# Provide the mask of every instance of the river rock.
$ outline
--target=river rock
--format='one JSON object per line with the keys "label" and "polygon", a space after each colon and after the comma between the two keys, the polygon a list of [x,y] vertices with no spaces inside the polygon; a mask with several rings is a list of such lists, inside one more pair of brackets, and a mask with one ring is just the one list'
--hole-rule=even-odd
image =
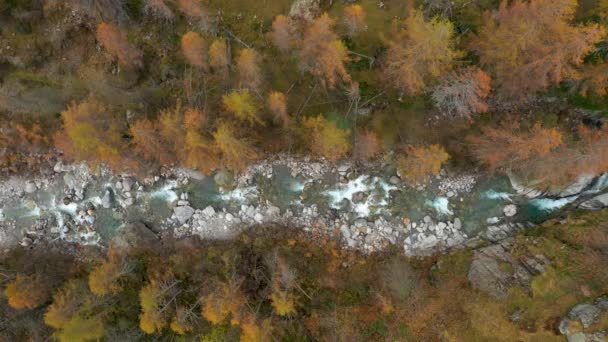
{"label": "river rock", "polygon": [[260,223],[264,220],[264,216],[261,213],[257,212],[259,213],[255,213],[254,218],[254,219],[256,222]]}
{"label": "river rock", "polygon": [[517,213],[517,206],[513,204],[508,204],[510,205],[505,206],[503,210],[505,216],[510,217],[515,216]]}
{"label": "river rock", "polygon": [[184,224],[185,223],[191,218],[195,211],[192,207],[188,206],[177,206],[179,207],[174,207],[174,213],[176,217],[180,224]]}
{"label": "river rock", "polygon": [[101,204],[103,208],[108,209],[113,207],[114,205],[114,197],[112,192],[110,189],[106,189],[102,198],[101,199]]}
{"label": "river rock", "polygon": [[453,223],[454,229],[459,230],[462,228],[462,223],[460,219],[459,218],[455,218]]}
{"label": "river rock", "polygon": [[586,303],[577,305],[569,312],[568,317],[573,320],[579,320],[582,324],[584,328],[590,327],[599,317],[602,312],[602,310],[595,305]]}
{"label": "river rock", "polygon": [[361,191],[353,193],[351,200],[354,203],[361,203],[365,202],[368,196],[365,192]]}
{"label": "river rock", "polygon": [[280,216],[280,208],[279,208],[275,206],[269,206],[266,211],[266,215],[271,218],[276,218]]}
{"label": "river rock", "polygon": [[36,191],[37,189],[37,188],[36,184],[32,181],[27,181],[25,185],[24,189],[26,193],[32,193]]}
{"label": "river rock", "polygon": [[208,217],[215,215],[215,209],[211,206],[207,206],[202,212],[202,214]]}
{"label": "river rock", "polygon": [[390,176],[389,183],[393,185],[398,185],[401,181],[401,179],[400,178],[396,176],[392,176],[391,178]]}
{"label": "river rock", "polygon": [[214,180],[218,187],[229,190],[234,188],[235,184],[235,178],[233,174],[229,171],[225,170],[218,170],[214,176]]}
{"label": "river rock", "polygon": [[129,178],[124,178],[122,182],[122,188],[124,192],[130,192],[133,186],[133,181]]}

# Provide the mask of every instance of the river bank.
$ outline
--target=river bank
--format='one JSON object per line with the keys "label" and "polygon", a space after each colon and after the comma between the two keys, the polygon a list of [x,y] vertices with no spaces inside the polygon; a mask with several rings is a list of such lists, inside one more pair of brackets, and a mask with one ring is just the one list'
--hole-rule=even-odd
{"label": "river bank", "polygon": [[389,164],[378,161],[363,166],[344,163],[335,165],[323,160],[299,159],[280,154],[275,159],[262,161],[252,165],[238,175],[223,170],[207,177],[195,171],[178,168],[163,168],[157,175],[141,178],[125,174],[117,175],[104,168],[91,169],[86,164],[68,164],[58,161],[48,170],[31,179],[13,176],[0,181],[0,203],[1,207],[0,241],[5,248],[16,243],[29,247],[39,241],[60,239],[82,245],[104,245],[129,224],[142,223],[156,234],[179,238],[196,235],[204,239],[231,239],[245,229],[256,225],[275,224],[297,227],[310,232],[340,237],[344,247],[358,249],[367,254],[397,245],[407,255],[427,255],[448,249],[477,245],[484,240],[496,242],[559,213],[559,209],[570,206],[596,210],[606,205],[604,190],[608,185],[608,177],[585,176],[558,193],[546,194],[526,188],[513,177],[488,178],[478,174],[459,174],[444,170],[425,185],[412,185],[402,180]]}

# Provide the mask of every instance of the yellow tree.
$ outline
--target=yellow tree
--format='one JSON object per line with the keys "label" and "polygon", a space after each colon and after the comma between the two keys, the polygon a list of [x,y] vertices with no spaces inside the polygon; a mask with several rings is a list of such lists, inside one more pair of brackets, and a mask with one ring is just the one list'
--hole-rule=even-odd
{"label": "yellow tree", "polygon": [[352,4],[344,8],[343,18],[343,22],[347,30],[348,36],[353,37],[362,31],[368,30],[365,22],[366,18],[366,14],[362,6],[358,4]]}
{"label": "yellow tree", "polygon": [[453,24],[446,19],[434,18],[429,21],[425,20],[421,12],[413,10],[404,22],[405,28],[396,34],[396,39],[390,42],[386,56],[385,74],[394,86],[408,95],[417,95],[425,91],[429,85],[452,69],[453,60],[461,55],[454,47],[454,33]]}
{"label": "yellow tree", "polygon": [[230,319],[230,321],[233,325],[237,325],[241,323],[243,318],[243,312],[245,308],[246,301],[238,286],[238,284],[233,282],[219,284],[216,290],[203,298],[202,303],[201,315],[206,320],[215,325],[222,324],[225,320]]}
{"label": "yellow tree", "polygon": [[522,101],[538,92],[569,78],[578,78],[576,67],[583,63],[583,58],[605,34],[605,30],[597,24],[571,25],[577,6],[577,0],[539,0],[525,1],[519,0],[508,2],[503,0],[499,8],[488,16],[474,45],[480,56],[481,63],[489,68],[497,82],[501,93],[511,99]]}
{"label": "yellow tree", "polygon": [[310,148],[312,152],[320,156],[324,156],[330,160],[337,160],[345,156],[349,151],[351,146],[349,140],[350,130],[346,129],[341,129],[336,126],[335,122],[326,120],[321,114],[315,117],[306,118],[303,123],[303,125],[306,131],[305,135],[309,143]]}
{"label": "yellow tree", "polygon": [[18,274],[15,279],[8,283],[4,291],[6,297],[10,306],[16,309],[32,309],[40,306],[46,302],[51,298],[51,290],[50,285],[45,282],[41,277],[34,275],[26,276],[28,275]]}
{"label": "yellow tree", "polygon": [[84,317],[76,315],[65,324],[62,329],[56,332],[53,336],[61,342],[83,342],[95,340],[100,340],[105,335],[105,331],[102,319],[98,316]]}
{"label": "yellow tree", "polygon": [[182,52],[188,63],[206,72],[208,68],[208,64],[207,62],[208,58],[207,51],[205,43],[203,39],[198,33],[190,31],[183,35],[181,41],[181,46]]}
{"label": "yellow tree", "polygon": [[287,109],[287,101],[286,96],[283,92],[273,91],[269,94],[267,102],[268,108],[276,121],[280,122],[284,127],[290,122],[290,118]]}
{"label": "yellow tree", "polygon": [[121,136],[121,129],[118,125],[121,121],[102,103],[92,98],[88,98],[81,102],[72,104],[62,114],[63,124],[63,131],[55,134],[55,145],[69,157],[78,160],[85,160],[94,164],[105,163],[114,169],[123,169],[127,166],[123,163],[125,159],[124,152],[127,150]]}
{"label": "yellow tree", "polygon": [[99,296],[116,293],[122,289],[120,282],[121,278],[131,272],[131,267],[129,264],[127,259],[116,253],[109,251],[107,259],[105,259],[90,272],[88,278],[88,284],[92,293]]}
{"label": "yellow tree", "polygon": [[246,48],[241,50],[236,62],[236,66],[239,76],[239,82],[241,87],[248,88],[252,90],[257,90],[260,86],[262,82],[262,72],[260,66],[260,56],[254,49]]}
{"label": "yellow tree", "polygon": [[299,53],[300,67],[304,70],[310,72],[313,76],[321,77],[323,84],[332,89],[338,81],[350,82],[351,78],[346,69],[344,64],[349,60],[348,55],[348,51],[345,46],[332,29],[335,21],[326,13],[315,19],[305,30]]}
{"label": "yellow tree", "polygon": [[76,315],[89,295],[85,281],[75,280],[70,280],[57,291],[53,296],[53,301],[45,313],[44,318],[45,324],[56,329],[61,329],[69,323],[72,318]]}
{"label": "yellow tree", "polygon": [[254,148],[245,140],[237,138],[232,127],[225,123],[221,123],[213,134],[215,144],[221,155],[221,163],[228,168],[233,169],[242,169],[250,162],[256,159],[258,155]]}
{"label": "yellow tree", "polygon": [[287,16],[283,15],[277,15],[273,21],[271,30],[268,34],[269,38],[276,47],[282,52],[287,52],[291,48],[293,40],[293,33],[294,29],[291,20]]}
{"label": "yellow tree", "polygon": [[260,107],[253,95],[249,90],[236,90],[223,96],[222,101],[226,110],[235,116],[239,120],[252,124],[262,124],[264,123],[258,115],[259,113]]}
{"label": "yellow tree", "polygon": [[421,183],[426,181],[428,177],[439,173],[443,164],[449,159],[449,156],[442,146],[435,144],[428,146],[408,146],[405,151],[405,155],[401,156],[398,161],[398,166],[401,176],[402,176],[412,181]]}
{"label": "yellow tree", "polygon": [[96,33],[97,39],[101,44],[120,64],[127,65],[132,65],[142,67],[143,65],[142,55],[140,51],[130,45],[125,35],[113,24],[103,22],[98,25]]}

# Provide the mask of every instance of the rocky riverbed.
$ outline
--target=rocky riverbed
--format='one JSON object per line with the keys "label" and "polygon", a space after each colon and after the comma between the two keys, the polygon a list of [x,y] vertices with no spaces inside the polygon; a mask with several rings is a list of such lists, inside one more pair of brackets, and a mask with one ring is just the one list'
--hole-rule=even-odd
{"label": "rocky riverbed", "polygon": [[142,178],[124,174],[116,175],[103,168],[90,169],[86,164],[68,164],[58,161],[46,175],[28,179],[15,176],[0,181],[0,203],[2,207],[0,225],[0,242],[5,246],[18,243],[28,247],[46,239],[60,239],[84,245],[95,244],[103,245],[129,223],[141,223],[160,236],[182,237],[196,235],[206,239],[230,239],[244,229],[261,224],[279,224],[298,227],[307,231],[341,237],[345,248],[356,248],[368,254],[397,244],[408,255],[426,255],[448,249],[475,245],[484,240],[497,242],[570,204],[589,209],[597,209],[608,205],[608,195],[603,193],[608,183],[608,177],[584,176],[576,183],[556,194],[546,194],[523,186],[515,178],[487,179],[474,174],[452,174],[445,170],[424,185],[413,185],[405,183],[390,166],[379,161],[362,167],[346,163],[335,165],[323,160],[297,159],[285,156],[256,163],[237,175],[223,170],[207,177],[195,171],[178,168],[164,168],[158,175]]}

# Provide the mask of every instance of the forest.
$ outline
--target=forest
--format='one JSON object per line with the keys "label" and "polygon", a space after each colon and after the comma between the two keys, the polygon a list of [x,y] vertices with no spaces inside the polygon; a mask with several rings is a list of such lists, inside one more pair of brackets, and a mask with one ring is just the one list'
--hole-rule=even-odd
{"label": "forest", "polygon": [[[222,169],[238,174],[254,163],[282,154],[337,164],[346,160],[362,167],[381,162],[397,169],[399,177],[414,187],[428,183],[446,169],[492,175],[515,175],[527,185],[546,191],[558,191],[581,176],[608,173],[608,0],[173,0],[0,0],[0,169],[2,177],[33,174],[58,158],[141,178],[156,174],[164,167],[184,167],[209,176]],[[0,255],[0,341],[563,341],[565,333],[587,332],[585,341],[602,341],[608,333],[608,298],[592,324],[573,322],[564,329],[563,318],[574,305],[608,294],[608,217],[605,211],[582,213],[574,210],[516,235],[497,267],[515,278],[498,296],[490,296],[469,283],[470,270],[487,244],[414,259],[394,249],[368,255],[341,247],[337,236],[312,236],[291,227],[263,223],[229,241],[149,238],[132,246],[112,245],[100,248],[51,241],[42,248],[11,248]],[[542,268],[542,272],[528,268],[530,258]],[[518,278],[521,265],[525,265],[525,279]]]}

